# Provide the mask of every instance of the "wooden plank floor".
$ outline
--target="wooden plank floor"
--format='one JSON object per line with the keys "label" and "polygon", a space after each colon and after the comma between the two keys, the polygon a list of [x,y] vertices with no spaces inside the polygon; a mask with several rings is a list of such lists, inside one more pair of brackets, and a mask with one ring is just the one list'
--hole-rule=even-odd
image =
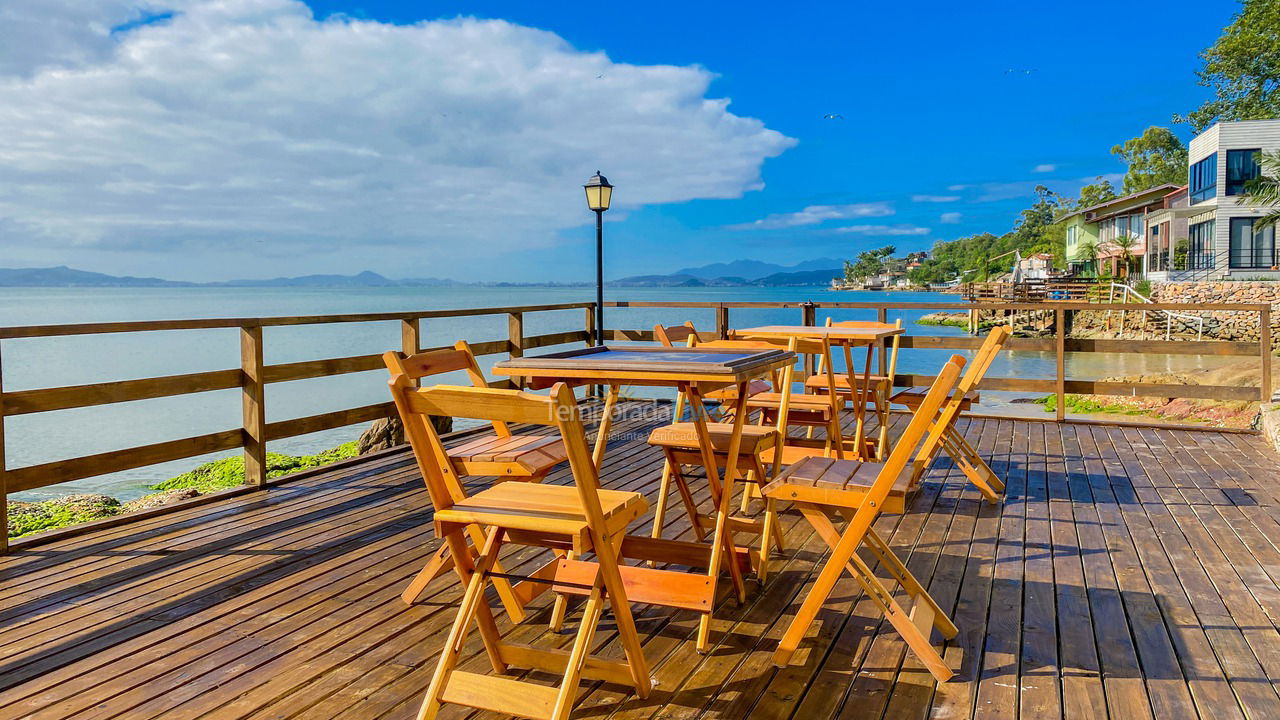
{"label": "wooden plank floor", "polygon": [[[956,680],[937,686],[848,578],[842,580],[788,669],[773,668],[770,654],[818,569],[824,547],[793,511],[783,515],[787,552],[776,554],[769,582],[740,607],[728,600],[718,611],[709,655],[693,652],[696,615],[649,607],[635,609],[658,690],[642,701],[614,686],[587,684],[575,718],[1280,718],[1280,458],[1253,435],[974,419],[963,430],[1009,483],[1002,505],[987,505],[944,461],[935,467],[905,516],[882,517],[879,529],[962,628],[944,655],[960,671]],[[405,450],[393,450],[328,469],[266,491],[16,552],[0,559],[0,719],[122,719],[413,718],[460,592],[452,575],[435,581],[420,604],[406,608],[397,596],[435,547],[425,492]],[[643,439],[660,418],[649,415],[617,423],[604,485],[655,494],[661,465]],[[546,632],[546,602],[512,635],[541,645],[564,646],[571,637]],[[535,567],[539,554],[519,549],[504,561],[509,573]],[[597,638],[602,653],[618,654],[607,617]],[[665,535],[688,537],[688,522],[673,511]],[[476,640],[463,657],[463,667],[486,668]],[[562,470],[550,482],[569,482]]]}

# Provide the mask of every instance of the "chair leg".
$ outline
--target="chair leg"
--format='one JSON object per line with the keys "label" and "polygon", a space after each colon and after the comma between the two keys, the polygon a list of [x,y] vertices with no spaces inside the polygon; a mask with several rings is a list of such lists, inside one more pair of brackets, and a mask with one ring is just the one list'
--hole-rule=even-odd
{"label": "chair leg", "polygon": [[[845,460],[844,451],[844,440],[841,429],[839,416],[838,412],[833,412],[829,422],[828,431],[828,444],[834,446],[837,459]],[[861,450],[854,448],[861,455]]]}
{"label": "chair leg", "polygon": [[[415,604],[432,580],[455,566],[447,543],[442,543],[425,566],[415,577],[402,593],[401,598],[407,605]],[[503,578],[493,578],[497,593],[513,624],[521,623],[527,617],[522,604],[513,591],[510,582]],[[484,532],[477,526],[468,526],[467,531],[475,545],[484,545]],[[495,560],[495,570],[503,572],[501,565]]]}
{"label": "chair leg", "polygon": [[585,664],[592,640],[603,610],[603,594],[598,583],[589,596],[584,609],[584,614],[568,659],[564,675],[551,716],[553,720],[567,720],[572,711],[583,667]]}
{"label": "chair leg", "polygon": [[[766,497],[766,504],[765,521],[766,525],[772,525],[772,542],[776,545],[778,552],[785,552],[782,535],[777,514],[776,503],[771,506]],[[760,455],[755,455],[753,459],[756,474],[761,480],[757,492],[772,480],[762,461]],[[762,553],[769,545],[765,542],[762,546]]]}
{"label": "chair leg", "polygon": [[949,429],[945,436],[946,440],[954,444],[965,459],[974,469],[976,473],[982,477],[995,493],[1003,493],[1006,484],[999,478],[967,440],[954,427]]}
{"label": "chair leg", "polygon": [[504,673],[507,668],[500,658],[496,625],[484,599],[485,573],[492,569],[502,537],[502,529],[494,528],[484,543],[484,551],[480,556],[478,565],[473,565],[469,548],[460,529],[445,536],[457,570],[466,587],[457,615],[447,637],[417,720],[433,720],[439,711],[443,692],[454,670],[472,621],[477,621],[495,672]]}
{"label": "chair leg", "polygon": [[764,584],[767,579],[771,544],[774,540],[776,517],[776,507],[774,498],[765,498],[765,514],[761,536],[759,555],[759,565],[757,569],[757,577],[760,583]]}
{"label": "chair leg", "polygon": [[[783,667],[788,663],[804,634],[831,592],[842,571],[847,569],[923,663],[940,683],[948,681],[955,675],[929,640],[927,630],[937,626],[946,637],[955,637],[956,628],[905,566],[870,528],[859,537],[848,532],[840,535],[822,508],[808,503],[796,503],[808,521],[832,549],[828,561],[780,643],[774,657],[775,665]],[[906,612],[856,552],[858,547],[864,544],[883,561],[913,601],[913,613]],[[841,513],[851,518],[853,511],[849,509],[841,509]]]}
{"label": "chair leg", "polygon": [[[558,592],[554,601],[551,618],[547,626],[551,632],[558,633],[562,630],[567,610],[568,595],[562,592]],[[570,550],[565,552],[565,557],[570,560],[577,560],[577,555],[575,551]]]}
{"label": "chair leg", "polygon": [[818,575],[799,609],[786,630],[773,657],[774,665],[786,668],[805,634],[812,625],[835,585],[851,555],[855,552],[860,538],[837,536],[838,540],[823,532],[823,524],[833,532],[833,528],[821,509],[807,503],[794,503],[832,548],[831,554]]}
{"label": "chair leg", "polygon": [[651,533],[651,537],[656,539],[661,537],[662,532],[665,522],[665,517],[670,490],[673,463],[669,455],[664,462],[656,503],[655,511]]}
{"label": "chair leg", "polygon": [[[505,578],[492,578],[495,589],[513,624],[522,623],[526,616],[521,602],[514,593],[510,581]],[[483,547],[485,540],[484,533],[478,525],[470,525],[467,529],[474,547]],[[498,572],[505,572],[496,557],[493,560],[493,569]]]}
{"label": "chair leg", "polygon": [[740,504],[740,513],[749,515],[752,498],[753,499],[757,481],[752,478],[754,471],[748,471],[748,474],[743,485],[743,489]]}
{"label": "chair leg", "polygon": [[683,505],[692,525],[692,529],[699,542],[704,542],[708,534],[699,521],[699,515],[697,505],[679,463],[673,463],[672,468],[672,479],[675,483]]}
{"label": "chair leg", "polygon": [[402,593],[401,598],[407,605],[412,605],[416,602],[430,582],[440,575],[452,569],[453,565],[447,543],[442,543],[425,566],[415,577]]}

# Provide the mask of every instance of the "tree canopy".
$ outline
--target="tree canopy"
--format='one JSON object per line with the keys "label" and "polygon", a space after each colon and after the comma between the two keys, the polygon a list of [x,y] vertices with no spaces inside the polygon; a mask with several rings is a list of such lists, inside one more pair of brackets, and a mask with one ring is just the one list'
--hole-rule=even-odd
{"label": "tree canopy", "polygon": [[1175,116],[1175,120],[1189,122],[1197,134],[1217,122],[1280,117],[1280,4],[1272,0],[1243,0],[1241,10],[1215,43],[1201,53],[1202,66],[1197,72],[1200,84],[1212,89],[1213,97],[1184,117]]}
{"label": "tree canopy", "polygon": [[1094,206],[1108,201],[1118,197],[1113,185],[1108,179],[1098,176],[1095,183],[1081,187],[1080,196],[1073,209],[1081,209]]}
{"label": "tree canopy", "polygon": [[1168,128],[1152,126],[1147,128],[1142,134],[1123,143],[1112,147],[1111,152],[1124,160],[1128,167],[1123,182],[1122,188],[1125,195],[1149,189],[1166,183],[1181,184],[1185,182],[1188,174],[1188,149]]}
{"label": "tree canopy", "polygon": [[845,281],[850,283],[865,280],[863,279],[883,273],[888,261],[896,250],[895,246],[886,246],[881,248],[860,253],[854,262],[845,261],[844,266]]}

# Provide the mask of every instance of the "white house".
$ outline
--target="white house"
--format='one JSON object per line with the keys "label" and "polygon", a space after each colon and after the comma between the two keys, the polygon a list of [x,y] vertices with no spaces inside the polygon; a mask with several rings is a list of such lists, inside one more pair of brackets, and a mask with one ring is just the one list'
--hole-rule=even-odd
{"label": "white house", "polygon": [[[1247,182],[1259,176],[1259,153],[1280,150],[1280,119],[1217,123],[1193,139],[1189,148],[1190,173],[1185,207],[1168,206],[1169,212],[1147,220],[1148,239],[1163,232],[1174,236],[1162,237],[1158,243],[1148,242],[1168,254],[1165,262],[1148,263],[1148,277],[1154,280],[1201,280],[1266,278],[1280,279],[1280,259],[1277,255],[1274,228],[1256,229],[1253,223],[1271,209],[1245,205],[1240,200]],[[1185,219],[1185,236],[1181,234],[1181,223],[1166,224],[1170,219]],[[1167,270],[1151,272],[1163,265]]]}

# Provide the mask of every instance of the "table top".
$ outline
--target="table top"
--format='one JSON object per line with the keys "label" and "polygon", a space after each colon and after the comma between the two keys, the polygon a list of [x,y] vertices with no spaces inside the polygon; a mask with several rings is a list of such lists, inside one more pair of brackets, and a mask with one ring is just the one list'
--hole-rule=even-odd
{"label": "table top", "polygon": [[905,329],[890,325],[879,327],[810,326],[799,325],[769,325],[738,330],[734,331],[736,336],[747,337],[775,337],[828,338],[834,342],[869,343],[904,333]]}
{"label": "table top", "polygon": [[499,375],[546,378],[627,381],[627,385],[639,381],[650,381],[656,384],[670,384],[681,381],[733,383],[755,378],[794,362],[795,354],[782,350],[761,350],[607,346],[599,346],[543,355],[508,359],[495,364],[492,371]]}

